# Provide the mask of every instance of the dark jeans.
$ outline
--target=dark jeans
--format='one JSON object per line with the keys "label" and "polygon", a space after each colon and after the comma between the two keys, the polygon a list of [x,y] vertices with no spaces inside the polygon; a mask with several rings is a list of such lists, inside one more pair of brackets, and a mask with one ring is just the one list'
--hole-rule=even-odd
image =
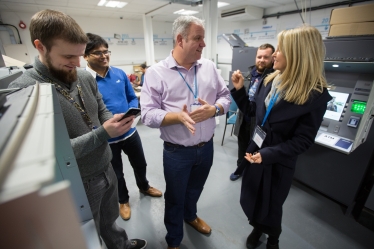
{"label": "dark jeans", "polygon": [[123,170],[122,156],[121,155],[122,151],[127,155],[130,163],[134,171],[137,186],[141,190],[147,191],[149,187],[148,181],[146,177],[146,167],[147,165],[144,154],[141,140],[139,135],[137,131],[135,131],[132,136],[129,137],[125,140],[115,143],[110,144],[113,156],[111,163],[116,174],[118,182],[118,191],[119,203],[123,204],[128,202],[129,198],[128,191],[125,180]]}
{"label": "dark jeans", "polygon": [[207,178],[213,162],[213,139],[201,147],[194,146],[186,147],[164,143],[163,157],[164,173],[166,183],[165,200],[165,214],[164,221],[167,231],[166,240],[169,247],[178,247],[183,239],[183,220],[192,221],[197,218],[197,203]]}
{"label": "dark jeans", "polygon": [[119,216],[119,212],[117,190],[117,181],[112,167],[110,165],[108,169],[101,174],[86,182],[84,184],[85,191],[88,199],[98,233],[104,241],[107,247],[111,249],[120,249],[127,248],[131,245],[125,230],[116,224],[116,220]]}

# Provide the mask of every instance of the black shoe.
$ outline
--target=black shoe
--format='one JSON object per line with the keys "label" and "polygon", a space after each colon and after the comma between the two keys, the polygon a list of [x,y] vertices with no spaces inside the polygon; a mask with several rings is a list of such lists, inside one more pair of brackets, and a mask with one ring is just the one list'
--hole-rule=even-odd
{"label": "black shoe", "polygon": [[142,249],[146,248],[147,244],[147,241],[142,239],[131,239],[130,242],[130,247],[128,248],[133,249]]}
{"label": "black shoe", "polygon": [[253,249],[257,247],[259,242],[259,240],[262,235],[262,233],[257,231],[254,229],[251,233],[247,238],[246,243],[246,247],[249,249]]}
{"label": "black shoe", "polygon": [[272,245],[268,243],[267,242],[266,249],[279,249],[279,244]]}
{"label": "black shoe", "polygon": [[235,181],[241,177],[241,175],[237,175],[233,173],[230,175],[230,180],[233,181]]}

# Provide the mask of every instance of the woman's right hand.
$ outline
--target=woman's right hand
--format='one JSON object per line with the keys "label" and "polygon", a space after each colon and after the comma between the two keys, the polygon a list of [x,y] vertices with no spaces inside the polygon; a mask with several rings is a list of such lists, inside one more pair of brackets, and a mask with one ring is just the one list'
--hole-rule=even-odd
{"label": "woman's right hand", "polygon": [[256,153],[251,154],[253,153],[246,153],[244,157],[246,157],[244,158],[252,164],[255,163],[259,164],[262,163],[262,157],[260,153],[261,152],[254,152]]}
{"label": "woman's right hand", "polygon": [[234,71],[231,78],[233,85],[235,88],[237,90],[241,89],[244,85],[244,78],[241,73],[240,70],[235,70],[237,71]]}

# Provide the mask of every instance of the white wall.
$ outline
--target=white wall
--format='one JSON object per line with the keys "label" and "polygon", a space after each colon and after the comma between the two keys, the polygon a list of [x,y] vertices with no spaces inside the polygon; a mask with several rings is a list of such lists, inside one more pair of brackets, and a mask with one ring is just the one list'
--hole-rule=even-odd
{"label": "white wall", "polygon": [[[276,49],[277,43],[277,34],[282,30],[296,27],[302,25],[302,21],[299,14],[280,16],[279,18],[267,18],[265,23],[263,19],[243,22],[228,22],[221,19],[218,26],[219,28],[217,42],[217,51],[219,51],[218,58],[218,66],[222,71],[222,75],[225,80],[228,81],[230,71],[236,69],[231,69],[231,65],[227,65],[227,63],[231,63],[232,59],[232,51],[230,45],[220,36],[225,33],[237,33],[244,41],[249,46],[257,47],[264,43],[271,43]],[[311,20],[310,24],[320,29],[322,36],[326,37],[328,33],[330,12],[331,14],[331,8],[317,11],[308,12],[306,20],[309,24],[309,20]],[[277,13],[284,10],[274,8],[269,14]],[[309,18],[311,12],[311,18]]]}
{"label": "white wall", "polygon": [[[94,33],[106,38],[109,44],[109,48],[112,53],[111,60],[111,65],[120,67],[127,73],[133,73],[133,64],[140,64],[146,61],[145,55],[143,27],[142,20],[130,20],[103,18],[94,18],[78,16],[72,16],[82,28],[86,32]],[[155,38],[155,59],[160,60],[168,56],[172,48],[172,40],[171,35],[172,23],[160,22],[153,22],[153,31]],[[3,23],[11,24],[17,27],[20,19],[28,26],[25,30],[18,28],[22,42],[26,46],[30,59],[27,63],[33,62],[37,52],[31,42],[28,28],[33,13],[27,13],[1,12]],[[10,44],[11,42],[8,32],[4,31],[0,31],[0,40],[3,45]],[[83,59],[81,61],[81,67],[87,65]],[[114,34],[120,35],[121,39],[115,39]],[[8,56],[13,57],[10,54]]]}

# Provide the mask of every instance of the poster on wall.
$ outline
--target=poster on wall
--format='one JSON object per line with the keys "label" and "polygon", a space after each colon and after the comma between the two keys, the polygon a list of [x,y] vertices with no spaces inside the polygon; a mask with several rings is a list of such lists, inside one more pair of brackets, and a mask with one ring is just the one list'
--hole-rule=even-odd
{"label": "poster on wall", "polygon": [[154,39],[154,46],[167,46],[168,44],[168,40],[164,38],[156,38],[158,39]]}
{"label": "poster on wall", "polygon": [[172,45],[173,42],[171,36],[165,36],[159,37],[159,35],[153,35],[153,38],[154,46],[165,46]]}
{"label": "poster on wall", "polygon": [[246,28],[244,29],[244,33],[241,37],[246,43],[250,43],[254,41],[263,41],[276,39],[277,32],[276,27],[275,25],[263,25],[262,27],[258,29],[254,29]]}
{"label": "poster on wall", "polygon": [[[320,33],[322,37],[322,39],[324,39],[328,36],[329,30],[329,21],[330,21],[329,17],[322,17],[320,18],[316,18],[317,21],[312,23],[311,26],[312,26],[319,30]],[[287,30],[290,29],[296,28],[301,26],[300,24],[290,23],[287,28]]]}
{"label": "poster on wall", "polygon": [[108,45],[117,45],[121,46],[125,45],[126,46],[131,45],[135,46],[136,44],[140,42],[141,44],[144,43],[144,39],[142,35],[140,34],[123,34],[115,33],[110,35],[108,34],[107,34],[101,36],[108,42]]}
{"label": "poster on wall", "polygon": [[118,40],[117,43],[117,45],[129,45],[129,44],[128,40]]}
{"label": "poster on wall", "polygon": [[329,22],[330,22],[329,17],[323,17],[325,18],[321,18],[321,23],[316,25],[312,25],[315,27],[320,31],[322,38],[323,39],[324,39],[328,36],[329,30],[329,25],[330,27]]}
{"label": "poster on wall", "polygon": [[169,55],[171,50],[173,49],[173,40],[172,35],[168,34],[154,34],[153,36],[154,52],[155,60],[156,62],[164,59]]}
{"label": "poster on wall", "polygon": [[105,41],[109,44],[107,45],[112,45],[113,43],[113,38],[111,37],[106,37],[102,36],[104,40],[107,40]]}
{"label": "poster on wall", "polygon": [[144,60],[145,56],[144,41],[143,35],[135,33],[133,34],[119,32],[107,33],[104,32],[98,35],[102,36],[107,42],[109,46],[109,50],[111,51],[111,65],[116,66],[121,66],[137,64],[141,64]]}
{"label": "poster on wall", "polygon": [[[232,33],[239,35],[240,37],[246,44],[250,44],[257,41],[261,41],[272,40],[276,39],[277,32],[276,27],[275,25],[265,25],[260,28],[255,29],[247,28],[242,29],[244,30],[238,29],[234,29]],[[222,39],[222,35],[218,35],[217,38],[217,43],[220,43]]]}
{"label": "poster on wall", "polygon": [[127,34],[120,34],[122,35],[117,34],[117,36],[115,35],[116,40],[117,38],[117,45],[127,45],[125,46],[129,45],[129,35]]}

